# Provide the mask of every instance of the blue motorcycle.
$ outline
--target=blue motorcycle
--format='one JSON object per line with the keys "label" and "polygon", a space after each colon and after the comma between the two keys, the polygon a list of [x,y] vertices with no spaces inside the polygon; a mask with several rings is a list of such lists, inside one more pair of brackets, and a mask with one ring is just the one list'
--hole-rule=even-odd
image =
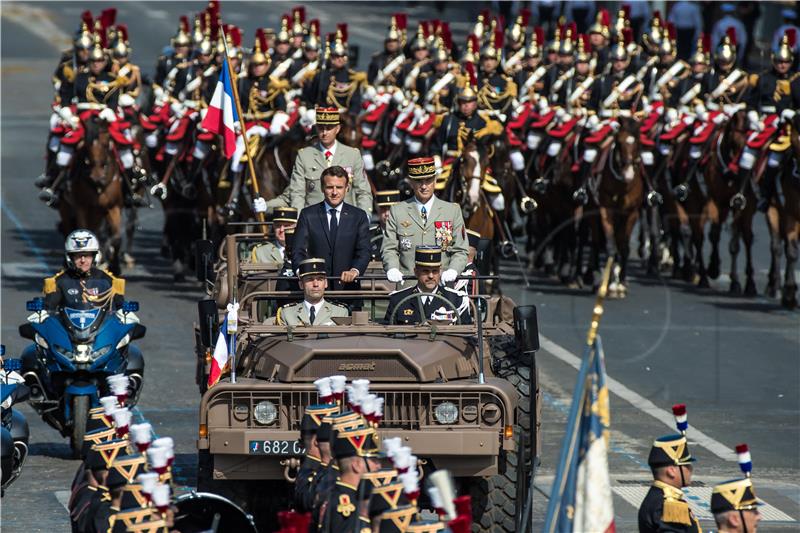
{"label": "blue motorcycle", "polygon": [[45,422],[70,439],[71,448],[75,457],[79,454],[83,441],[89,409],[99,405],[99,398],[108,394],[106,377],[112,374],[126,374],[130,378],[129,405],[135,405],[142,385],[144,362],[141,351],[131,342],[145,336],[146,328],[138,322],[135,313],[139,309],[138,302],[123,302],[122,308],[115,312],[108,306],[84,309],[63,308],[54,316],[46,311],[42,297],[27,302],[26,309],[33,312],[19,329],[20,335],[35,342],[22,352],[23,376],[31,390],[29,402]]}
{"label": "blue motorcycle", "polygon": [[[3,412],[0,416],[0,451],[2,452],[0,496],[4,495],[5,490],[19,477],[28,453],[29,428],[24,415],[12,407],[16,404],[23,402],[28,398],[29,390],[19,372],[21,368],[21,361],[17,359],[4,359],[0,371],[0,408]],[[0,356],[4,355],[4,346],[0,345]]]}

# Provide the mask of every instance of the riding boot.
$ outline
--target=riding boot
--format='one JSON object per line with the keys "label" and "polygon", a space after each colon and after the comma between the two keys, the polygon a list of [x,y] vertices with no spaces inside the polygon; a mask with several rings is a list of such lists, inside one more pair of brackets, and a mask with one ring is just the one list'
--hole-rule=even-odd
{"label": "riding boot", "polygon": [[766,212],[769,206],[770,201],[776,193],[776,177],[780,168],[767,166],[764,172],[761,180],[757,187],[754,188],[757,198],[757,210],[761,212]]}
{"label": "riding boot", "polygon": [[50,187],[54,181],[58,173],[58,167],[56,164],[56,152],[47,149],[46,164],[44,173],[37,177],[34,182],[35,186],[39,188]]}
{"label": "riding boot", "polygon": [[49,207],[56,208],[60,199],[61,192],[68,176],[68,167],[57,167],[58,169],[55,179],[53,179],[50,185],[43,187],[38,196],[38,198],[42,201]]}
{"label": "riding boot", "polygon": [[149,207],[149,202],[140,194],[137,191],[138,177],[141,175],[133,168],[125,169],[125,177],[124,181],[125,185],[124,200],[125,207]]}
{"label": "riding boot", "polygon": [[587,177],[590,171],[591,163],[582,160],[580,164],[579,175],[578,173],[579,178],[577,182],[578,187],[573,193],[572,198],[576,205],[586,205],[588,202],[588,196],[586,188]]}

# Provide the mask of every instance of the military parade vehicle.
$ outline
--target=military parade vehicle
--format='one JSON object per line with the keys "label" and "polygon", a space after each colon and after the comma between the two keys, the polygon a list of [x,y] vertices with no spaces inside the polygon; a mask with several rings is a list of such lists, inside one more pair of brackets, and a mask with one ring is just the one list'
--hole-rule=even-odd
{"label": "military parade vehicle", "polygon": [[[517,531],[530,484],[539,446],[540,395],[532,351],[539,346],[534,308],[516,308],[510,298],[471,296],[472,316],[480,309],[481,319],[471,326],[431,320],[415,326],[383,322],[383,311],[390,292],[379,264],[373,264],[362,278],[362,291],[326,291],[325,299],[343,302],[361,300],[364,308],[330,326],[276,326],[274,318],[277,304],[302,300],[302,292],[278,290],[282,265],[247,262],[249,244],[264,238],[258,234],[239,234],[226,236],[213,269],[210,246],[198,246],[199,272],[206,274],[211,299],[200,301],[197,332],[198,380],[201,391],[198,446],[199,454],[198,486],[229,496],[258,517],[288,506],[287,499],[304,451],[298,430],[305,406],[318,403],[315,379],[337,373],[351,379],[369,379],[371,391],[384,399],[384,416],[379,429],[381,437],[398,436],[418,455],[421,474],[440,468],[451,471],[462,493],[472,495],[475,522],[484,530]],[[239,303],[237,339],[231,375],[206,390],[205,384],[224,306],[235,299]]]}

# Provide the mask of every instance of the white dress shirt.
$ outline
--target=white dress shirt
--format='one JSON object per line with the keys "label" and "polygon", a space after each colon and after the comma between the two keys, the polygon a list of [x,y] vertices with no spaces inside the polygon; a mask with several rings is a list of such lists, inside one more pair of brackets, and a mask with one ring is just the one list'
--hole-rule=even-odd
{"label": "white dress shirt", "polygon": [[310,318],[312,306],[315,310],[315,320],[320,315],[321,309],[325,302],[324,297],[316,304],[312,304],[305,300],[303,303]]}
{"label": "white dress shirt", "polygon": [[415,198],[416,206],[419,211],[421,216],[423,205],[425,208],[428,219],[430,218],[433,204],[435,199],[435,194],[424,204]]}
{"label": "white dress shirt", "polygon": [[339,142],[335,141],[334,142],[331,147],[328,148],[324,147],[320,142],[319,147],[323,155],[324,156],[326,152],[330,152],[332,154],[331,157],[332,160],[335,155],[335,154],[338,143]]}
{"label": "white dress shirt", "polygon": [[341,215],[342,207],[344,202],[340,203],[337,207],[334,208],[324,201],[324,205],[329,229],[331,224],[331,215],[332,217],[331,209],[333,209],[336,216],[337,226],[341,221]]}

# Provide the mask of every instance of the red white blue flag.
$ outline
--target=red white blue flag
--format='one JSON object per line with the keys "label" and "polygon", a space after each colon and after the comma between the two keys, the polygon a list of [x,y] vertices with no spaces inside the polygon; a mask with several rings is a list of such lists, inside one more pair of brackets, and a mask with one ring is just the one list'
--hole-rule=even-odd
{"label": "red white blue flag", "polygon": [[614,533],[615,529],[612,493],[607,459],[610,422],[609,400],[601,339],[598,335],[592,345],[587,346],[576,386],[556,477],[553,484],[544,529],[548,533]]}
{"label": "red white blue flag", "polygon": [[229,72],[227,53],[220,71],[220,76],[206,114],[200,126],[207,131],[221,135],[223,139],[223,150],[226,158],[231,159],[236,146],[236,135],[234,124],[239,121],[234,100],[233,87]]}

